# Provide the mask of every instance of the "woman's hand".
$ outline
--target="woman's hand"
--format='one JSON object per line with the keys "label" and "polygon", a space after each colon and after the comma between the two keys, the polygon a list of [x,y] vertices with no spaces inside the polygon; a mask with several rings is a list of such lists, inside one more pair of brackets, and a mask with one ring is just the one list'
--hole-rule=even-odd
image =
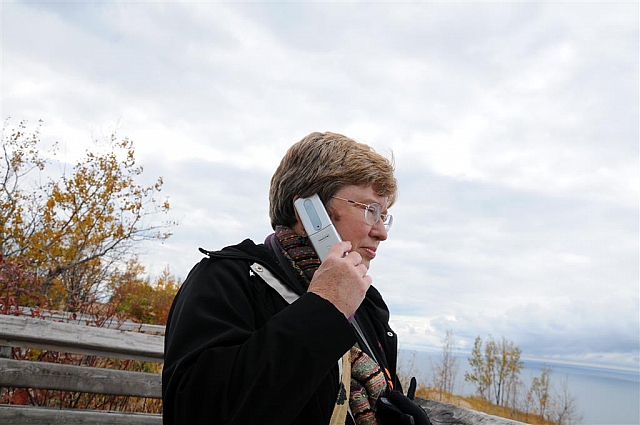
{"label": "woman's hand", "polygon": [[328,255],[315,273],[307,292],[312,292],[329,301],[348,318],[353,315],[362,302],[373,279],[367,273],[368,269],[362,262],[362,256],[356,252],[349,252],[351,245],[347,240],[336,244],[330,249]]}

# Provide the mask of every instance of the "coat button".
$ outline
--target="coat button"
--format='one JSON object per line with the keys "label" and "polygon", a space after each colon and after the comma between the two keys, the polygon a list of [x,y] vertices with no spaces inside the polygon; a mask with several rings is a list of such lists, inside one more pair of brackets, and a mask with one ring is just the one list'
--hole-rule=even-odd
{"label": "coat button", "polygon": [[387,334],[389,337],[393,337],[394,336],[393,332],[389,332],[391,331],[387,332]]}

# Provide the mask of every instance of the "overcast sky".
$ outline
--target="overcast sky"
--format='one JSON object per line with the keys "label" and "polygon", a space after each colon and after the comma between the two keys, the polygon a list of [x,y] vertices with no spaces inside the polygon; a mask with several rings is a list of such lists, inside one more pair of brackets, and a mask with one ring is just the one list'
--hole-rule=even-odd
{"label": "overcast sky", "polygon": [[400,190],[389,240],[383,244],[369,272],[391,309],[393,325],[400,335],[403,348],[435,349],[450,328],[460,349],[469,350],[475,337],[506,337],[521,347],[526,356],[640,367],[639,284],[639,2],[445,2],[322,3],[90,2],[3,1],[0,6],[2,33],[1,118],[43,120],[42,140],[60,142],[66,160],[75,161],[97,139],[117,128],[119,136],[132,139],[149,183],[161,175],[178,224],[168,242],[146,246],[142,261],[153,276],[169,264],[171,272],[183,278],[201,257],[196,248],[218,249],[248,237],[260,242],[271,231],[267,212],[269,179],[289,146],[314,130],[339,132],[395,157]]}

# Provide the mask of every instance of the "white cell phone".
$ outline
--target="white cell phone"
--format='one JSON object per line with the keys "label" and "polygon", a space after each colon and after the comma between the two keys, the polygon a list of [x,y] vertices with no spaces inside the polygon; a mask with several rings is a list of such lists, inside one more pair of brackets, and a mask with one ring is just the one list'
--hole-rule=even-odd
{"label": "white cell phone", "polygon": [[294,205],[302,222],[304,228],[313,246],[321,261],[324,261],[331,247],[342,240],[334,226],[322,202],[317,194],[307,198],[299,198],[294,201]]}

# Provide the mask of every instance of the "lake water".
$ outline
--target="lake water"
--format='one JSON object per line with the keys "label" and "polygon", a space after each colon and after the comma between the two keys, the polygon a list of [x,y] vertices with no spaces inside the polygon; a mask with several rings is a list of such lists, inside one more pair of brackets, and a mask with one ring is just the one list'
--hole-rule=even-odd
{"label": "lake water", "polygon": [[[555,390],[560,390],[563,379],[567,379],[569,393],[575,397],[578,410],[583,417],[579,424],[600,425],[640,425],[640,371],[634,371],[594,367],[569,365],[528,360],[524,362],[524,368],[521,373],[521,378],[528,389],[534,376],[539,378],[542,366],[548,366],[552,370],[550,380]],[[400,350],[400,364],[406,366],[415,353],[413,374],[423,381],[430,379],[430,367],[432,363],[437,364],[440,358],[440,353]],[[470,370],[466,356],[458,356],[458,370],[455,393],[463,395],[472,395],[476,389],[464,380],[464,372]]]}

